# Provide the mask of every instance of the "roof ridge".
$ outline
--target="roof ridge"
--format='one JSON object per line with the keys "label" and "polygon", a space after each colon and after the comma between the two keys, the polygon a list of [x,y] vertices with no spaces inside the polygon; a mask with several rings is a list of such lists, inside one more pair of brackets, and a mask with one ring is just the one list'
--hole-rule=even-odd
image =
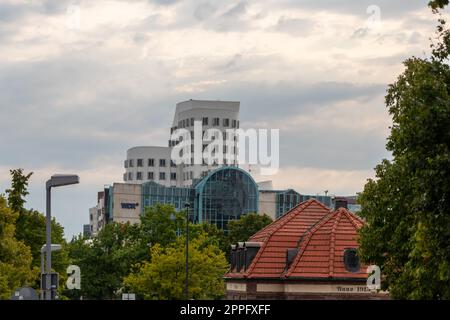
{"label": "roof ridge", "polygon": [[[273,234],[286,224],[288,222],[293,219],[296,215],[301,213],[302,212],[312,204],[314,199],[310,199],[300,204],[304,206],[301,210],[300,212],[296,212],[296,214],[293,214],[287,219],[281,223],[274,229],[272,233],[265,238],[262,246],[253,260],[247,271],[246,273],[245,271],[244,277],[248,277],[253,270],[255,266],[266,246]],[[289,212],[294,210],[294,208],[292,208]],[[286,213],[283,217],[287,217]],[[297,208],[298,206],[294,207]]]}
{"label": "roof ridge", "polygon": [[[287,222],[283,221],[286,220],[289,216],[288,214],[300,206],[308,204],[308,206],[313,202],[315,202],[312,200],[318,200],[312,198],[305,201],[301,202],[292,208],[282,216],[275,220],[271,223],[251,236],[250,239],[263,232],[264,231],[268,230],[276,225],[283,225]],[[267,236],[263,239],[265,240],[271,236]],[[301,209],[303,210],[307,208],[307,207],[303,208]],[[279,227],[274,230],[275,231],[279,229]]]}
{"label": "roof ridge", "polygon": [[362,227],[355,223],[355,219],[363,225],[366,223],[363,220],[356,216],[356,214],[352,213],[352,212],[345,208],[339,208],[338,210],[334,210],[341,212],[345,214],[352,224],[356,229],[360,229]]}
{"label": "roof ridge", "polygon": [[307,230],[302,237],[302,241],[297,248],[298,250],[297,255],[288,270],[285,272],[284,277],[288,278],[293,271],[293,269],[300,259],[304,252],[304,250],[301,250],[306,247],[315,231],[316,231],[332,218],[338,212],[334,211],[330,211],[330,213],[321,218],[321,219]]}
{"label": "roof ridge", "polygon": [[342,215],[342,211],[338,211],[337,215],[336,220],[333,225],[331,232],[330,246],[329,255],[330,262],[329,269],[329,276],[333,278],[334,272],[334,262],[335,246],[335,242],[336,234],[335,236],[336,229],[341,219]]}

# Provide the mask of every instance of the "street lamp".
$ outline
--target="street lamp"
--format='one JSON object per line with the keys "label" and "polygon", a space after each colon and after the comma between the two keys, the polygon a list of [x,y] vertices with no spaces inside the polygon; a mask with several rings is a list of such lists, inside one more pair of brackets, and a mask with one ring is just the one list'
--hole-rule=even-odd
{"label": "street lamp", "polygon": [[47,300],[51,300],[51,250],[51,188],[58,187],[75,184],[79,184],[79,177],[76,175],[66,175],[56,174],[51,177],[46,183],[46,246],[45,250],[46,252],[46,277],[45,275],[46,287],[45,285],[46,290],[45,299]]}
{"label": "street lamp", "polygon": [[188,255],[189,235],[189,213],[190,203],[186,202],[185,204],[186,216],[186,266],[185,285],[185,294],[186,300],[189,300],[189,259]]}
{"label": "street lamp", "polygon": [[[44,255],[46,247],[46,245],[43,245],[41,248],[41,275],[44,274],[45,270],[44,269]],[[61,250],[62,246],[59,244],[51,244],[51,251],[57,251]],[[42,301],[44,296],[42,290],[41,292],[41,299]],[[41,291],[43,288],[41,284],[41,286]]]}

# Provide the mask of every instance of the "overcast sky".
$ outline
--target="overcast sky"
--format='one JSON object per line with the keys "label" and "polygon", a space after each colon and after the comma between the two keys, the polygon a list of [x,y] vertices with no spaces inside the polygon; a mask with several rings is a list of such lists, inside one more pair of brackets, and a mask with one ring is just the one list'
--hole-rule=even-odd
{"label": "overcast sky", "polygon": [[280,172],[271,178],[276,188],[293,188],[301,193],[316,194],[328,190],[333,194],[352,194],[361,191],[368,177],[373,177],[373,167],[389,154],[384,150],[390,121],[384,102],[387,85],[393,82],[403,69],[402,60],[411,56],[427,57],[436,19],[426,5],[429,0],[324,0],[269,0],[265,1],[205,0],[84,0],[76,1],[54,0],[1,0],[0,8],[0,193],[9,186],[9,169],[20,167],[33,172],[27,206],[44,212],[45,204],[44,182],[52,173],[79,173],[81,185],[54,190],[53,213],[65,228],[67,238],[82,231],[82,225],[89,222],[88,209],[96,204],[96,192],[106,184],[121,182],[126,149],[138,145],[166,145],[176,102],[192,99],[232,100],[241,102],[241,127],[280,128]]}

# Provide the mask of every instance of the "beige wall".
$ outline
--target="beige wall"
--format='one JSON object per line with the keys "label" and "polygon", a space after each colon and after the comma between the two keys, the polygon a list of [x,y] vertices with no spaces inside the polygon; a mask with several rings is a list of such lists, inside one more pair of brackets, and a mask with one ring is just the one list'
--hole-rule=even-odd
{"label": "beige wall", "polygon": [[[114,196],[113,221],[115,222],[124,223],[128,222],[133,223],[140,223],[141,203],[141,186],[137,184],[128,184],[116,183],[113,185],[114,189]],[[122,209],[122,203],[136,203],[138,204],[135,209]]]}
{"label": "beige wall", "polygon": [[259,191],[259,213],[264,214],[264,213],[271,217],[274,221],[276,218],[276,202],[275,204],[276,197],[276,193],[272,192],[265,192],[261,191],[260,193]]}

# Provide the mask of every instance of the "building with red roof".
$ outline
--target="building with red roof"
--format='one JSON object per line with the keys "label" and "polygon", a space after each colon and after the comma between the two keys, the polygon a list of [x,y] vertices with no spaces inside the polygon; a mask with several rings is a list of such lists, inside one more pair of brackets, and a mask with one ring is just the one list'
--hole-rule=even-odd
{"label": "building with red roof", "polygon": [[247,241],[232,246],[231,259],[231,268],[225,276],[227,287],[227,298],[232,299],[385,299],[388,295],[381,293],[371,292],[366,285],[368,275],[366,265],[360,264],[357,254],[358,243],[357,242],[358,230],[365,223],[358,217],[343,207],[333,211],[315,199],[311,199],[296,206],[283,216],[255,234]]}

